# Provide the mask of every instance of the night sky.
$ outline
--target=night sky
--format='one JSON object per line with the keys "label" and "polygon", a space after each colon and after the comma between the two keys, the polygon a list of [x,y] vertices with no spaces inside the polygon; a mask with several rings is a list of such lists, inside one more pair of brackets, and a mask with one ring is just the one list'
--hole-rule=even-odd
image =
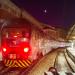
{"label": "night sky", "polygon": [[28,12],[38,20],[42,22],[56,27],[60,27],[66,29],[70,28],[75,22],[75,0],[12,0],[13,2],[21,8],[26,10]]}

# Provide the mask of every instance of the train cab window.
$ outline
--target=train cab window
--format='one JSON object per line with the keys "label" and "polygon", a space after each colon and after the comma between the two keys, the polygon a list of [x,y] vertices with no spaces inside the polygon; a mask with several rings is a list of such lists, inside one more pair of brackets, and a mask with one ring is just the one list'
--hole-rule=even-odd
{"label": "train cab window", "polygon": [[26,37],[29,38],[29,32],[22,31],[22,37]]}

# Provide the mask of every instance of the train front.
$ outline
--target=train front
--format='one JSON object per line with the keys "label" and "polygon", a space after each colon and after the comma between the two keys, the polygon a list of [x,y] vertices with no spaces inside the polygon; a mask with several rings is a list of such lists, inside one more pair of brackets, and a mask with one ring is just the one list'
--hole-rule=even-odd
{"label": "train front", "polygon": [[12,67],[26,67],[30,66],[32,62],[29,58],[31,53],[30,40],[30,36],[31,34],[29,29],[27,28],[16,28],[6,27],[8,28],[4,28],[2,32],[2,47],[3,59],[5,66]]}

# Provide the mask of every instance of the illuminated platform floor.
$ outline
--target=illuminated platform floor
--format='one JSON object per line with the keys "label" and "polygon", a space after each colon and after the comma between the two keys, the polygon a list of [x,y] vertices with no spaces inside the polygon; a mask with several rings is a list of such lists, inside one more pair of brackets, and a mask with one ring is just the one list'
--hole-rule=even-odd
{"label": "illuminated platform floor", "polygon": [[[74,60],[75,58],[71,54],[64,52],[65,49],[58,49],[48,54],[45,56],[34,66],[31,71],[29,71],[29,73],[27,75],[44,75],[44,72],[49,70],[48,69],[51,67],[54,66],[56,67],[58,72],[64,72],[65,73],[65,72],[72,72],[72,73],[75,72],[75,63]],[[69,55],[68,55],[69,54]],[[70,55],[70,56],[69,56]]]}
{"label": "illuminated platform floor", "polygon": [[30,72],[26,75],[44,75],[44,72],[48,70],[50,66],[51,67],[54,66],[55,59],[57,54],[59,50],[56,50],[52,52],[43,57],[32,69],[33,70],[29,71]]}

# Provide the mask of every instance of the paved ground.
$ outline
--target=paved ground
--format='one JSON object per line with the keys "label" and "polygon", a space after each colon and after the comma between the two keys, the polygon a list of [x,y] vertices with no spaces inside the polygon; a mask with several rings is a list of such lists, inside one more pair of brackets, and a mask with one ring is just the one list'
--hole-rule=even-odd
{"label": "paved ground", "polygon": [[58,50],[55,50],[52,52],[43,57],[32,69],[33,70],[29,71],[30,72],[26,75],[44,75],[44,72],[48,70],[50,66],[51,67],[54,66],[55,59],[57,55],[58,51],[60,51],[60,49],[56,49]]}
{"label": "paved ground", "polygon": [[[45,71],[48,71],[49,67],[55,66],[57,68],[58,72],[64,72],[65,74],[66,72],[70,72],[75,74],[74,72],[75,72],[75,57],[72,56],[72,55],[69,54],[68,56],[68,53],[64,52],[65,51],[65,48],[61,48],[53,51],[54,51],[48,54],[45,56],[40,61],[38,61],[38,63],[31,69],[31,71],[29,71],[27,75],[44,75],[44,73]],[[71,57],[70,56],[71,56]],[[72,57],[72,58],[71,58]]]}
{"label": "paved ground", "polygon": [[[63,51],[61,52],[62,51],[58,52],[58,55],[56,61],[55,67],[56,67],[58,72],[62,72],[60,71],[65,72],[71,72],[71,70],[65,58],[64,52]],[[68,57],[68,56],[67,55],[67,57]]]}

